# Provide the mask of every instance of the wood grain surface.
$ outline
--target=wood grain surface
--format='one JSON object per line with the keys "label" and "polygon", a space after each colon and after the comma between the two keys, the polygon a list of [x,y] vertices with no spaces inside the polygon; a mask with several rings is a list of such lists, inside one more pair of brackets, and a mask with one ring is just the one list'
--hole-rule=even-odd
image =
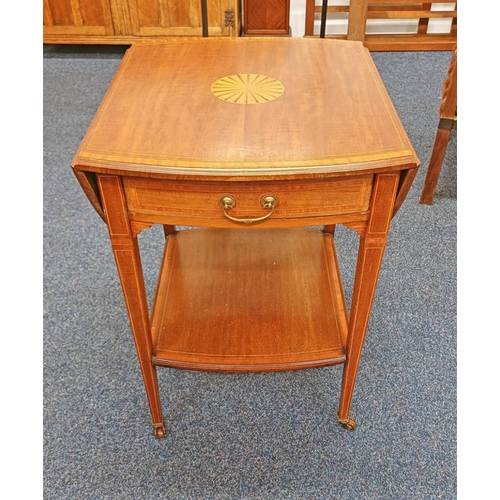
{"label": "wood grain surface", "polygon": [[[101,172],[114,173],[140,169],[145,172],[209,175],[225,175],[267,169],[267,173],[295,173],[298,167],[305,167],[310,171],[341,171],[346,168],[375,168],[417,164],[416,156],[369,54],[360,42],[310,39],[275,38],[181,39],[158,43],[138,43],[128,50],[73,163],[76,168],[92,167]],[[282,95],[273,101],[250,105],[242,105],[221,101],[212,94],[211,87],[220,78],[239,73],[265,75],[282,83],[285,89]]]}

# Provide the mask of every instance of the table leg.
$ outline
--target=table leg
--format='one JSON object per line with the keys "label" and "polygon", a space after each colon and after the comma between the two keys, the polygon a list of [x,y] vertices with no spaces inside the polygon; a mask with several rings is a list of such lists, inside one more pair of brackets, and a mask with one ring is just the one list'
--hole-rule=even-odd
{"label": "table leg", "polygon": [[164,234],[166,238],[170,235],[176,233],[176,229],[175,226],[171,225],[166,225],[164,224],[163,226]]}
{"label": "table leg", "polygon": [[398,185],[399,173],[392,174],[379,174],[375,182],[369,217],[366,229],[362,235],[360,240],[348,329],[347,344],[347,359],[344,365],[341,395],[338,416],[339,421],[346,429],[353,430],[356,426],[355,421],[349,417],[349,411],[362,349],[383,257],[392,215]]}
{"label": "table leg", "polygon": [[123,292],[127,308],[151,413],[153,426],[157,437],[164,437],[165,431],[160,402],[156,369],[152,362],[153,346],[147,301],[137,236],[133,233],[128,218],[125,197],[121,181],[118,176],[105,175],[99,177],[99,187],[112,247]]}

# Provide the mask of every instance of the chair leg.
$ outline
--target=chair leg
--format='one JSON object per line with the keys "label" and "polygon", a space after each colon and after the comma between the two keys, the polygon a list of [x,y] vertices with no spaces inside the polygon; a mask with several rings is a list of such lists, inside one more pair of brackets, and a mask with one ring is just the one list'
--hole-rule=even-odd
{"label": "chair leg", "polygon": [[430,205],[433,203],[434,195],[437,184],[451,133],[451,129],[446,129],[438,128],[430,161],[428,167],[423,189],[421,194],[420,203]]}

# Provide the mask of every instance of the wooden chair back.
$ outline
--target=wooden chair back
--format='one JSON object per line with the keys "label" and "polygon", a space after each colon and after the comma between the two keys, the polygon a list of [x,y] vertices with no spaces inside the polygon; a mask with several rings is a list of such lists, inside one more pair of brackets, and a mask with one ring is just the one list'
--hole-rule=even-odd
{"label": "wooden chair back", "polygon": [[[398,0],[350,0],[350,5],[329,5],[328,0],[321,0],[321,5],[316,5],[316,0],[306,0],[305,36],[314,36],[314,25],[316,14],[320,12],[320,29],[319,36],[362,41],[370,51],[446,50],[452,50],[457,42],[457,0],[442,0],[444,4],[454,4],[451,11],[437,7],[430,2],[421,2]],[[418,26],[415,33],[406,34],[366,34],[368,19],[386,19],[390,22],[418,19]],[[328,13],[347,14],[347,35],[326,35],[326,22]],[[451,25],[449,33],[433,33],[429,28],[430,19],[451,19]]]}

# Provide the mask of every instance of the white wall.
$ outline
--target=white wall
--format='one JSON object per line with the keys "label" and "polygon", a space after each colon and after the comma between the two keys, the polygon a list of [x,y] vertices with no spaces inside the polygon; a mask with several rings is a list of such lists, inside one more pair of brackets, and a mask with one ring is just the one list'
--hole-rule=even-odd
{"label": "white wall", "polygon": [[[392,33],[396,34],[403,33],[414,33],[418,25],[418,19],[414,20],[395,20],[373,19],[367,21],[367,33],[374,34],[378,33],[383,34]],[[306,0],[290,0],[290,24],[292,36],[297,37],[303,37],[304,33]],[[428,33],[448,33],[450,30],[452,19],[429,19]],[[347,20],[327,20],[326,34],[347,34]],[[455,10],[455,4],[451,3],[437,3],[433,3],[432,8],[438,10]],[[329,0],[329,5],[348,5],[350,0]],[[315,21],[315,33],[319,33],[319,16],[317,21]],[[316,0],[316,5],[322,5],[322,0]]]}
{"label": "white wall", "polygon": [[297,37],[304,37],[305,13],[305,8],[306,0],[290,0],[290,24],[292,36]]}

